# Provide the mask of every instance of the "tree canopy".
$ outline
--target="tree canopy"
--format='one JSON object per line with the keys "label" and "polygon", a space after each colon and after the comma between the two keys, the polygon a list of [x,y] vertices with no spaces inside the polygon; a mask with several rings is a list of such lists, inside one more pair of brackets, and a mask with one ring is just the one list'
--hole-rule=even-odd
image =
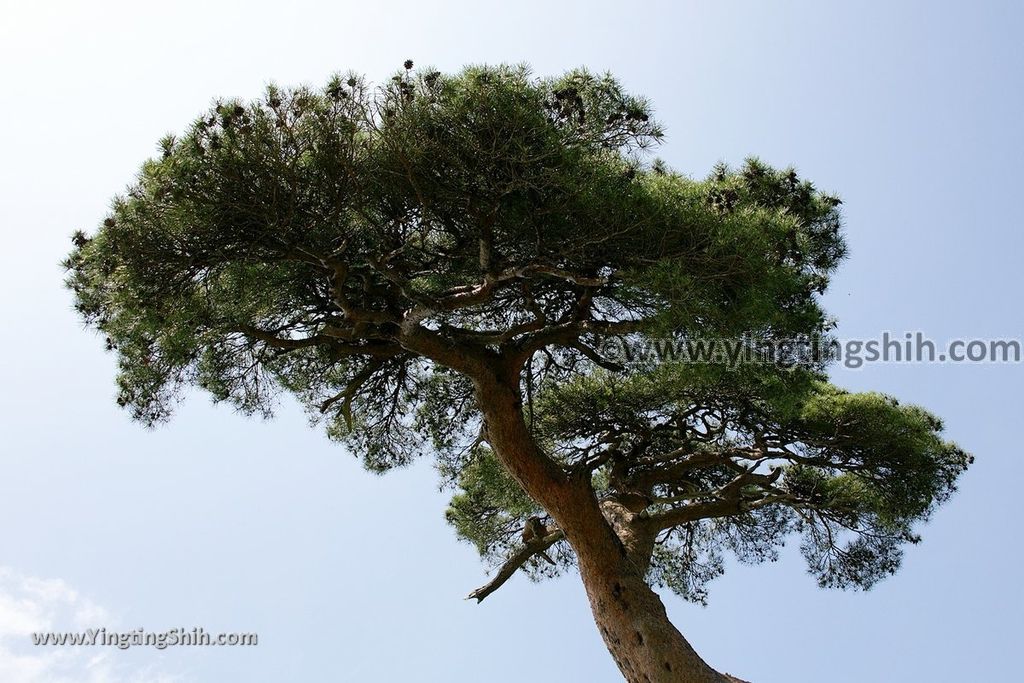
{"label": "tree canopy", "polygon": [[[920,540],[912,527],[949,496],[970,458],[960,448],[939,438],[942,422],[927,412],[878,393],[848,393],[825,382],[813,372],[663,365],[652,370],[624,375],[600,370],[547,391],[535,407],[538,439],[567,466],[594,468],[597,493],[644,514],[653,547],[640,555],[651,557],[650,578],[689,600],[705,602],[708,581],[723,573],[725,552],[749,564],[775,559],[788,534],[797,533],[810,571],[822,586],[867,588],[899,567],[902,544]],[[516,533],[536,508],[484,450],[461,474],[449,517],[463,537],[475,543],[483,555],[501,559],[510,554]],[[529,567],[537,577],[557,571],[536,560]],[[572,564],[572,554],[558,554],[562,565]]]}
{"label": "tree canopy", "polygon": [[690,179],[646,154],[664,135],[646,100],[628,93],[613,77],[577,70],[556,78],[536,78],[524,66],[474,67],[448,75],[409,65],[376,87],[357,74],[339,74],[320,89],[269,87],[261,100],[219,100],[180,135],[168,135],[96,231],[76,233],[66,265],[78,310],[119,356],[118,401],[147,425],[165,420],[186,387],[196,386],[248,413],[269,414],[281,391],[294,396],[374,471],[384,471],[430,453],[455,494],[447,516],[459,534],[496,562],[515,554],[526,519],[539,515],[552,535],[540,540],[557,565],[540,564],[532,551],[519,564],[549,574],[577,560],[543,502],[531,497],[488,439],[483,373],[499,365],[513,376],[528,427],[551,471],[584,478],[612,526],[633,529],[621,539],[653,581],[700,602],[729,550],[744,562],[771,559],[789,533],[799,533],[811,571],[823,586],[868,586],[898,566],[901,544],[918,540],[914,526],[950,495],[970,456],[942,439],[939,419],[883,395],[848,393],[827,383],[824,364],[728,368],[684,363],[617,362],[601,356],[601,340],[718,337],[751,333],[767,338],[825,334],[830,325],[819,298],[845,252],[838,201],[789,169],[776,169],[752,158],[736,169],[720,164],[704,179]]}

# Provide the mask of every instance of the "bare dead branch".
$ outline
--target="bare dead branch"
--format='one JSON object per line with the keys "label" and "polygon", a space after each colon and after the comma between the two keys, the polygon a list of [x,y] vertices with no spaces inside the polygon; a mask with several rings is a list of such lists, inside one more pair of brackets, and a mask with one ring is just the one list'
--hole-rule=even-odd
{"label": "bare dead branch", "polygon": [[540,539],[524,546],[508,559],[489,582],[471,592],[465,599],[476,599],[478,603],[502,586],[521,566],[533,556],[544,552],[555,543],[564,538],[564,534],[560,529]]}

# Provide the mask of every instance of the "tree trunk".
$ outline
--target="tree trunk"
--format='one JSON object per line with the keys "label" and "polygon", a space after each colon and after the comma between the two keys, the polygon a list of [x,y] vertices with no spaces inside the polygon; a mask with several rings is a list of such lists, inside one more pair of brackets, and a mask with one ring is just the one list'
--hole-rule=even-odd
{"label": "tree trunk", "polygon": [[626,680],[632,683],[723,683],[736,680],[717,672],[705,663],[670,621],[660,597],[652,590],[638,571],[630,566],[627,557],[615,562],[614,558],[595,558],[579,555],[580,572],[590,602],[593,615],[605,644]]}
{"label": "tree trunk", "polygon": [[591,486],[589,472],[578,478],[571,477],[539,449],[523,417],[518,382],[509,378],[486,381],[476,378],[476,391],[486,422],[487,439],[500,462],[532,498],[542,505],[560,527],[577,556],[581,575],[599,631],[625,679],[631,683],[726,683],[739,680],[716,672],[704,662],[669,620],[661,599],[646,583],[644,573],[648,558],[635,559],[604,514]]}

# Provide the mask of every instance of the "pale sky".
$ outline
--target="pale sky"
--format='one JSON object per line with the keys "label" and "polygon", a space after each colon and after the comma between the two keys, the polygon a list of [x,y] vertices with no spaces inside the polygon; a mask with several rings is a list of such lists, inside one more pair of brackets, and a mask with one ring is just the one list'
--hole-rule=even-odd
{"label": "pale sky", "polygon": [[[714,163],[757,155],[776,165],[793,164],[821,187],[844,197],[850,253],[826,300],[845,338],[920,330],[932,337],[1023,337],[1020,263],[1024,230],[1018,210],[1024,144],[1022,10],[1016,3],[622,2],[411,3],[219,2],[0,2],[0,230],[0,307],[6,327],[0,343],[0,675],[4,683],[296,681],[616,681],[620,678],[598,635],[577,576],[534,585],[520,575],[479,606],[461,598],[487,578],[472,548],[458,542],[442,518],[445,504],[428,456],[413,468],[379,477],[363,472],[353,456],[309,427],[300,411],[286,402],[273,422],[250,420],[192,394],[169,426],[147,432],[114,404],[113,359],[74,316],[58,264],[78,227],[90,232],[165,132],[180,131],[216,96],[258,96],[266,82],[323,84],[332,71],[354,69],[383,81],[408,58],[449,71],[468,63],[527,62],[545,76],[580,65],[616,73],[630,89],[649,96],[669,135],[658,155],[683,172],[702,177]],[[1024,371],[1021,365],[878,365],[833,373],[834,382],[853,389],[878,389],[926,406],[946,419],[949,435],[978,457],[956,496],[922,529],[924,543],[908,550],[902,572],[865,594],[819,590],[792,547],[776,565],[728,568],[705,609],[665,596],[675,623],[712,665],[760,683],[993,680],[1016,671],[1022,629],[1021,533],[1016,511]],[[30,631],[90,628],[161,630],[178,627],[259,633],[253,648],[48,650],[29,646]]]}

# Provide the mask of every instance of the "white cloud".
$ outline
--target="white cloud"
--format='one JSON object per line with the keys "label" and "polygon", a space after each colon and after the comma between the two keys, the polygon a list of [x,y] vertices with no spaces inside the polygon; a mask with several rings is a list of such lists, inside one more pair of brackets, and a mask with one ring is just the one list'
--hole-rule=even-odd
{"label": "white cloud", "polygon": [[146,666],[129,666],[121,650],[113,653],[101,646],[56,647],[32,645],[32,632],[67,631],[83,631],[87,629],[113,626],[107,611],[85,597],[61,579],[45,579],[23,575],[8,568],[0,567],[0,681],[7,683],[172,683],[180,679]]}

